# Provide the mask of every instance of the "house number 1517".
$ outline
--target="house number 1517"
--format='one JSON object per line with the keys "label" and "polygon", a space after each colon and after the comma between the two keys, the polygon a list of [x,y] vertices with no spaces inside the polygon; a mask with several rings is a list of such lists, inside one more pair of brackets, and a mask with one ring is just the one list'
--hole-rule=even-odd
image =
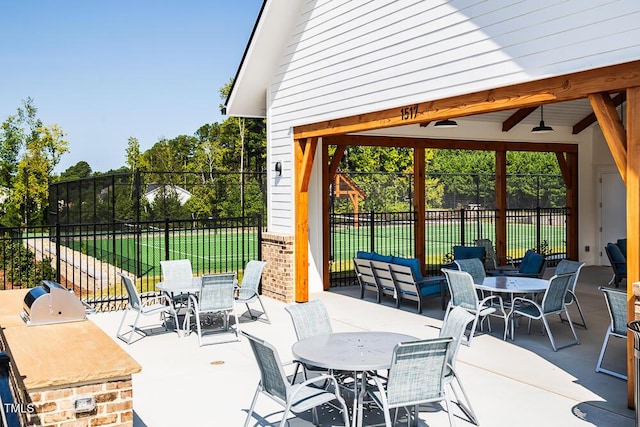
{"label": "house number 1517", "polygon": [[401,119],[404,120],[408,120],[413,119],[417,116],[418,112],[418,104],[414,104],[416,105],[401,108]]}

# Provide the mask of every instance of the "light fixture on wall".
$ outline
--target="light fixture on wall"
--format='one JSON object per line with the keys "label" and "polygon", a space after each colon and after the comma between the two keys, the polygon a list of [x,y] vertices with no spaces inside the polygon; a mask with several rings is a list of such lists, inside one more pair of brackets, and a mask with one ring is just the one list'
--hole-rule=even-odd
{"label": "light fixture on wall", "polygon": [[437,121],[434,125],[434,127],[443,128],[453,128],[458,126],[457,122],[453,121],[455,120],[446,119],[446,120]]}
{"label": "light fixture on wall", "polygon": [[539,126],[534,127],[531,131],[531,133],[535,133],[540,134],[554,132],[554,130],[552,127],[545,125],[545,123],[543,117],[543,106],[540,106],[541,116],[541,120],[539,124]]}
{"label": "light fixture on wall", "polygon": [[276,162],[274,168],[276,177],[277,176],[281,176],[282,174],[282,163],[280,162]]}

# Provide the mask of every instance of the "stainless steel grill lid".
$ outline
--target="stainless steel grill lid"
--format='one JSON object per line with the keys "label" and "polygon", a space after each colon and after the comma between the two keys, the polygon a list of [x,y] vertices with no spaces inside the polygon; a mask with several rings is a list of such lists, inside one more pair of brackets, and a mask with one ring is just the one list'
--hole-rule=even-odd
{"label": "stainless steel grill lid", "polygon": [[23,311],[20,316],[29,326],[68,322],[86,320],[86,312],[85,305],[73,292],[68,290],[61,285],[52,281],[44,280],[41,285],[33,288],[25,295],[23,303]]}

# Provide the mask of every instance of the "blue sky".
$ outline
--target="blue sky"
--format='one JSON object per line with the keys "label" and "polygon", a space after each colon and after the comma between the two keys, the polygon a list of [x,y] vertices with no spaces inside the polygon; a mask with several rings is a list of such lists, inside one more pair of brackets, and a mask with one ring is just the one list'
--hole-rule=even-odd
{"label": "blue sky", "polygon": [[150,148],[160,138],[172,138],[182,134],[191,135],[203,124],[223,121],[219,107],[222,102],[218,90],[234,77],[262,4],[262,0],[208,0],[170,1],[166,0],[54,1],[21,0],[0,2],[0,123],[13,114],[27,97],[33,98],[40,119],[47,125],[58,124],[66,133],[70,149],[55,171],[60,172],[82,160],[87,161],[94,171],[107,171],[124,165],[126,143],[129,137],[137,137],[143,150]]}

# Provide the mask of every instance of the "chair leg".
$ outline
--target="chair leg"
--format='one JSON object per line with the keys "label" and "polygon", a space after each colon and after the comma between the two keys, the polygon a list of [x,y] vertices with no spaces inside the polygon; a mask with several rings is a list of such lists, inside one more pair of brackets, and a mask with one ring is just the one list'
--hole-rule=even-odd
{"label": "chair leg", "polygon": [[262,389],[260,383],[257,387],[249,409],[247,415],[247,417],[245,421],[244,427],[247,427],[252,416],[255,406],[258,397]]}
{"label": "chair leg", "polygon": [[[474,425],[479,425],[479,423],[476,415],[472,408],[470,401],[462,384],[453,369],[452,372],[453,377],[449,385],[451,388],[458,403],[458,405],[461,409]],[[461,392],[463,398],[462,400],[456,391],[453,383],[454,379],[457,384]]]}
{"label": "chair leg", "polygon": [[270,320],[263,303],[259,295],[258,294],[258,298],[257,298],[260,304],[267,323],[270,324]]}
{"label": "chair leg", "polygon": [[612,335],[611,331],[609,327],[605,336],[599,357],[596,366],[595,372],[607,374],[623,380],[628,380],[627,375],[607,369],[601,367],[604,356],[606,352],[606,348],[610,339]]}
{"label": "chair leg", "polygon": [[116,336],[129,344],[131,342],[127,342],[127,339],[125,339],[124,334],[121,333],[122,328],[125,322],[125,320],[129,311],[128,307],[127,309],[124,310],[123,316],[122,318],[116,334]]}

